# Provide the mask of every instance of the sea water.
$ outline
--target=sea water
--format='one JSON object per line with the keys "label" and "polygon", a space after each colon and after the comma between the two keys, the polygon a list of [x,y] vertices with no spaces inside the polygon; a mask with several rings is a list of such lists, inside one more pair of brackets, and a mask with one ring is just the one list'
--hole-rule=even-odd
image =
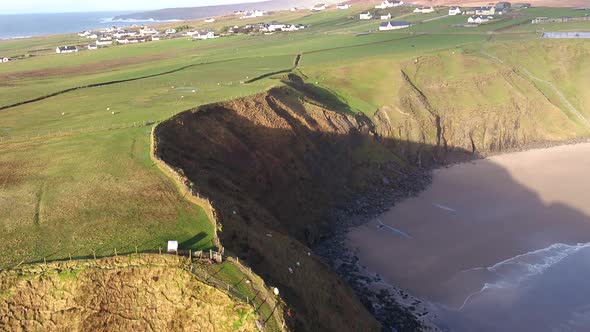
{"label": "sea water", "polygon": [[23,38],[45,35],[56,34],[71,33],[83,31],[110,27],[114,25],[123,27],[135,24],[151,24],[164,21],[159,21],[151,19],[145,20],[113,20],[113,18],[119,15],[127,14],[127,12],[90,12],[86,13],[68,13],[34,14],[0,15],[0,39]]}
{"label": "sea water", "polygon": [[442,328],[451,331],[590,331],[590,243],[568,245],[558,243],[546,248],[519,255],[489,267],[476,268],[464,271],[464,278],[468,279],[475,274],[482,281],[481,289],[467,296],[463,304],[457,308],[453,308],[439,304],[439,324]]}

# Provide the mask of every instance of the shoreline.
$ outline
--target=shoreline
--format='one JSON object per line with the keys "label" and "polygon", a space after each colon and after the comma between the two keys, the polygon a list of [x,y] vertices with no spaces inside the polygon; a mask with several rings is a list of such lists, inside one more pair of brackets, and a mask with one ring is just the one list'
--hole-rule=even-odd
{"label": "shoreline", "polygon": [[471,158],[436,164],[428,168],[418,169],[404,176],[395,188],[381,186],[371,192],[358,194],[346,208],[335,208],[332,212],[333,225],[331,230],[331,234],[313,248],[324,261],[328,265],[352,287],[363,303],[386,328],[390,328],[401,323],[412,324],[407,317],[412,317],[419,325],[407,326],[414,330],[442,331],[435,323],[437,311],[435,305],[392,283],[386,281],[384,277],[362,265],[359,260],[358,251],[350,248],[347,244],[347,237],[350,231],[354,228],[365,225],[384,213],[392,209],[399,203],[409,198],[417,196],[429,188],[432,183],[434,171],[493,157],[513,154],[523,152],[590,143],[590,136],[562,141],[552,141],[534,142],[521,147],[514,147],[499,151],[480,153]]}

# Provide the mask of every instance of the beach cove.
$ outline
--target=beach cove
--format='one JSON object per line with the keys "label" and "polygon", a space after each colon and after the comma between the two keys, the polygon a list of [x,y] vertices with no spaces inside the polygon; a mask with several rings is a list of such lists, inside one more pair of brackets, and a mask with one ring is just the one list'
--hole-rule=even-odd
{"label": "beach cove", "polygon": [[586,281],[590,276],[590,205],[588,199],[590,180],[586,175],[590,167],[590,144],[585,143],[506,154],[435,170],[431,186],[417,196],[405,200],[365,225],[351,229],[348,235],[348,246],[368,270],[379,274],[385,280],[432,304],[433,317],[439,327],[453,331],[577,331],[590,329],[590,287]]}

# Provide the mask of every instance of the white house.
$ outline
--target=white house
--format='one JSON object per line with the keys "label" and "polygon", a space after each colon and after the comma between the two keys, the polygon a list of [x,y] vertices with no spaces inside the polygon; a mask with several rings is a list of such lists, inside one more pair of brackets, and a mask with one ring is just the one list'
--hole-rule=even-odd
{"label": "white house", "polygon": [[90,35],[92,33],[89,31],[84,31],[77,34],[81,37],[86,37]]}
{"label": "white house", "polygon": [[382,31],[387,31],[401,29],[410,27],[410,23],[409,22],[401,21],[389,21],[387,22],[382,22],[380,25],[379,30]]}
{"label": "white house", "polygon": [[212,23],[216,21],[215,18],[208,18],[203,21],[206,23]]}
{"label": "white house", "polygon": [[454,16],[463,14],[460,7],[450,7],[448,12],[449,16]]}
{"label": "white house", "polygon": [[176,29],[170,28],[166,30],[165,33],[165,34],[169,35],[171,34],[175,34],[177,33]]}
{"label": "white house", "polygon": [[62,46],[56,48],[56,53],[60,54],[67,53],[76,53],[78,52],[78,48],[75,46]]}
{"label": "white house", "polygon": [[112,45],[113,41],[111,40],[104,40],[100,39],[102,40],[97,40],[96,43],[97,46],[103,46]]}
{"label": "white house", "polygon": [[493,6],[487,6],[485,7],[477,7],[476,10],[475,15],[495,15],[495,7]]}
{"label": "white house", "polygon": [[154,35],[158,34],[158,31],[152,28],[145,27],[145,28],[140,29],[140,35]]}
{"label": "white house", "polygon": [[468,23],[476,24],[480,24],[488,22],[494,17],[488,16],[475,15],[468,18]]}
{"label": "white house", "polygon": [[381,15],[380,18],[382,20],[391,20],[391,13],[386,14],[388,15]]}
{"label": "white house", "polygon": [[151,41],[159,41],[161,40],[159,36],[151,36]]}
{"label": "white house", "polygon": [[337,9],[343,10],[351,8],[352,7],[348,4],[338,4],[337,7]]}
{"label": "white house", "polygon": [[371,20],[373,17],[371,13],[369,12],[365,12],[367,13],[362,13],[359,15],[359,19],[362,20]]}
{"label": "white house", "polygon": [[90,44],[87,46],[88,50],[97,50],[98,48],[97,44]]}
{"label": "white house", "polygon": [[10,59],[6,57],[0,57],[0,63],[6,63],[10,61]]}
{"label": "white house", "polygon": [[282,24],[277,22],[272,22],[272,23],[268,25],[267,30],[268,28],[268,32],[281,31],[286,28],[286,24]]}
{"label": "white house", "polygon": [[325,4],[318,4],[314,5],[311,9],[313,11],[319,11],[326,10],[326,8],[327,8]]}
{"label": "white house", "polygon": [[193,35],[193,40],[197,39],[198,40],[203,40],[216,38],[219,37],[215,35],[214,31],[208,30],[200,30],[202,31],[197,31],[197,34]]}
{"label": "white house", "polygon": [[85,37],[88,39],[96,39],[100,36],[97,35],[99,34],[93,33],[90,34]]}
{"label": "white house", "polygon": [[401,6],[405,3],[402,1],[397,1],[384,0],[382,3],[374,7],[377,9],[383,9]]}
{"label": "white house", "polygon": [[294,12],[298,11],[298,8],[297,7],[294,7],[290,8],[291,13],[292,12]]}
{"label": "white house", "polygon": [[434,12],[434,8],[430,6],[426,6],[424,7],[417,7],[414,11],[414,13],[422,13],[424,14],[428,13],[432,13]]}
{"label": "white house", "polygon": [[128,44],[131,42],[128,39],[118,38],[117,37],[116,42],[119,44]]}
{"label": "white house", "polygon": [[258,10],[254,10],[254,11],[243,12],[243,16],[239,17],[242,19],[246,19],[260,17],[264,16],[268,12]]}

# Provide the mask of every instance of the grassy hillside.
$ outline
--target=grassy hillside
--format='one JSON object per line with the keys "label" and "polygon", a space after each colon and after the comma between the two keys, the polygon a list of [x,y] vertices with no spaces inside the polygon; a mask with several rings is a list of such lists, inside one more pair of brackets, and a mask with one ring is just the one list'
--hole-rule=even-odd
{"label": "grassy hillside", "polygon": [[[542,25],[527,24],[535,16],[559,17],[580,15],[568,9],[533,8],[476,28],[453,27],[467,17],[449,17],[423,22],[438,15],[413,15],[405,8],[390,11],[395,18],[414,21],[412,28],[393,32],[376,32],[379,21],[359,21],[357,14],[370,7],[362,5],[343,11],[276,13],[265,19],[310,25],[307,30],[291,33],[225,37],[213,40],[194,42],[184,38],[62,55],[54,54],[55,45],[88,43],[74,35],[41,37],[24,40],[0,41],[0,55],[32,55],[0,66],[0,109],[0,136],[0,249],[6,254],[0,257],[0,267],[72,256],[113,255],[115,248],[120,253],[156,249],[170,239],[177,239],[188,249],[210,248],[214,228],[202,210],[186,202],[169,180],[149,160],[149,132],[153,123],[200,106],[260,94],[282,83],[280,74],[245,84],[251,78],[291,68],[297,55],[303,55],[296,73],[305,79],[303,93],[312,95],[324,108],[349,116],[361,112],[375,125],[375,133],[385,138],[410,143],[385,155],[403,168],[438,158],[437,153],[420,155],[422,150],[454,149],[485,152],[501,150],[540,141],[561,141],[588,135],[586,119],[590,114],[588,43],[582,40],[540,40],[538,31],[590,30],[590,22]],[[224,234],[225,245],[241,254],[242,246],[258,246],[259,254],[246,253],[256,272],[293,290],[284,296],[293,300],[292,322],[313,328],[320,326],[339,330],[370,329],[378,325],[367,315],[365,322],[350,323],[349,318],[367,314],[349,290],[318,261],[307,271],[325,290],[317,304],[315,294],[307,293],[309,279],[288,280],[287,267],[294,263],[286,251],[276,253],[262,266],[263,251],[280,243],[295,243],[300,253],[309,250],[291,237],[305,242],[305,227],[285,230],[290,235],[273,240],[264,233],[256,234],[245,231],[246,238],[232,239],[231,232]],[[220,28],[258,22],[227,17],[210,24],[200,21],[186,22],[195,28]],[[353,157],[379,162],[383,151],[360,147]],[[201,141],[215,141],[226,127],[218,122]],[[14,107],[7,107],[75,87],[86,87]],[[369,180],[374,174],[366,170],[353,176]],[[254,102],[247,117],[259,116],[252,111],[267,101]],[[310,219],[310,233],[323,228]],[[319,309],[331,319],[322,326]],[[103,83],[109,85],[89,87],[84,86]]]}

